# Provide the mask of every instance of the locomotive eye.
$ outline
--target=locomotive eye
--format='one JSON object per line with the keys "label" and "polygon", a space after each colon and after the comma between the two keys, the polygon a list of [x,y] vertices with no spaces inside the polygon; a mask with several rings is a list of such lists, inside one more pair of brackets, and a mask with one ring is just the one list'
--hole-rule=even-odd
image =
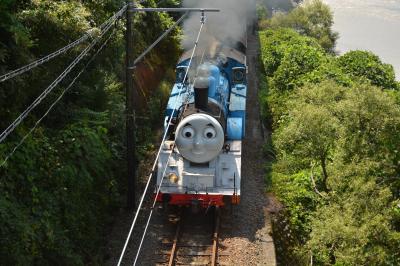
{"label": "locomotive eye", "polygon": [[215,129],[211,127],[207,127],[204,132],[204,137],[208,139],[211,139],[215,137],[216,135],[216,133]]}
{"label": "locomotive eye", "polygon": [[194,134],[194,131],[192,127],[188,126],[186,127],[184,127],[182,131],[182,136],[185,138],[193,138]]}

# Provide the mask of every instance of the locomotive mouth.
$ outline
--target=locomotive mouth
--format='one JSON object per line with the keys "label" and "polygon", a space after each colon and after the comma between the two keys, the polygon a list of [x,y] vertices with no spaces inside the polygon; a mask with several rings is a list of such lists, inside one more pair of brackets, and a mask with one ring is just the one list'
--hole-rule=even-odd
{"label": "locomotive mouth", "polygon": [[193,149],[192,152],[197,155],[201,155],[205,154],[206,151],[204,150],[197,150]]}

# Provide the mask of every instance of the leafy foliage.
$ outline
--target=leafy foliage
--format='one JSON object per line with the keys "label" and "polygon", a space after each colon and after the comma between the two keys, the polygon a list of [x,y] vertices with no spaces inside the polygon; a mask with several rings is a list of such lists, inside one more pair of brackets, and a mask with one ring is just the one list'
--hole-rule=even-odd
{"label": "leafy foliage", "polygon": [[295,31],[291,29],[285,28],[281,28],[276,30],[268,30],[260,32],[260,39],[263,44],[261,48],[262,54],[261,54],[266,74],[270,76],[274,75],[277,70],[280,66],[287,55],[287,49],[296,45],[300,47],[308,47],[315,48],[315,50],[321,50],[318,44],[314,39],[304,36],[302,36]]}
{"label": "leafy foliage", "polygon": [[[398,208],[395,203],[399,196],[399,183],[396,178],[399,174],[399,159],[397,150],[400,145],[396,132],[400,126],[400,108],[387,93],[370,85],[360,84],[350,89],[339,87],[332,82],[326,82],[319,84],[306,86],[296,91],[287,104],[290,110],[284,121],[279,126],[273,136],[274,145],[278,158],[272,169],[272,182],[274,191],[286,205],[292,232],[296,233],[297,237],[308,244],[303,248],[298,247],[294,253],[301,257],[307,256],[309,249],[315,255],[314,260],[322,264],[352,262],[351,265],[365,263],[364,257],[377,256],[374,260],[379,265],[386,261],[396,262],[397,247],[400,242],[396,217],[393,212]],[[306,172],[310,173],[303,179],[309,193],[319,200],[312,202],[311,206],[304,203],[304,198],[297,197],[301,191],[295,177]],[[385,232],[384,240],[375,241],[376,235],[366,235],[362,231],[369,232],[375,230]],[[368,204],[365,198],[372,192],[362,192],[366,187],[377,192],[376,196]],[[365,239],[360,238],[354,243],[354,234],[365,235]],[[350,202],[354,205],[343,205],[343,202]],[[308,219],[299,219],[299,213]],[[346,209],[349,214],[343,218]],[[391,214],[382,213],[383,209]],[[361,204],[361,208],[353,204]],[[320,191],[318,195],[313,190]],[[379,229],[375,228],[379,223]]]}
{"label": "leafy foliage", "polygon": [[[378,57],[369,52],[353,51],[341,57],[335,57],[322,48],[312,32],[302,31],[306,36],[298,34],[299,28],[289,23],[285,26],[296,30],[277,27],[260,32],[261,58],[264,68],[260,98],[265,121],[272,121],[273,136],[268,150],[276,159],[269,168],[268,176],[273,190],[285,207],[275,222],[278,243],[284,246],[277,249],[281,253],[281,264],[305,265],[311,261],[317,265],[399,265],[400,227],[400,183],[398,179],[400,172],[400,159],[399,155],[400,139],[397,133],[400,128],[400,115],[399,94],[392,67],[382,63]],[[293,11],[287,15],[280,15],[275,19],[281,23],[286,22],[297,12]],[[305,16],[304,21],[313,21],[312,17]]]}
{"label": "leafy foliage", "polygon": [[392,65],[382,63],[379,57],[371,52],[365,51],[351,51],[338,58],[339,65],[345,72],[350,74],[354,78],[366,79],[368,81],[372,84],[387,89],[396,89],[398,86],[395,79],[395,75],[394,70]]}
{"label": "leafy foliage", "polygon": [[268,10],[265,5],[264,5],[257,3],[257,18],[260,20],[264,20],[268,18]]}
{"label": "leafy foliage", "polygon": [[321,206],[311,224],[313,229],[310,235],[310,239],[307,243],[307,248],[311,250],[315,260],[318,264],[325,265],[396,265],[400,263],[398,246],[400,242],[400,233],[392,228],[391,221],[393,218],[392,196],[389,189],[378,185],[373,181],[366,181],[361,178],[355,178],[350,181],[350,187],[347,192],[331,197],[329,205]]}
{"label": "leafy foliage", "polygon": [[[67,265],[102,264],[104,253],[103,249],[105,232],[110,225],[115,210],[121,207],[126,188],[125,171],[125,126],[124,67],[125,58],[124,25],[119,21],[115,26],[115,33],[108,44],[75,84],[40,125],[0,170],[0,249],[1,265]],[[24,1],[5,0],[0,2],[0,73],[5,73],[50,53],[77,39],[89,30],[93,31],[123,5],[125,1],[104,0],[98,1],[52,1],[46,0]],[[143,120],[136,137],[139,143],[138,157],[145,153],[152,141],[152,130],[157,127],[170,80],[174,74],[166,70],[172,67],[180,54],[179,30],[175,30],[167,39],[160,43],[137,68],[136,88],[144,92],[140,100],[142,108],[137,113]],[[0,128],[4,129],[54,80],[88,43],[84,44],[25,74],[0,84],[0,111],[2,115]],[[135,18],[135,55],[141,53],[157,36],[175,21],[166,14],[138,14]],[[0,146],[0,163],[6,157],[78,72],[73,72],[30,115]],[[156,1],[146,1],[147,5],[154,6]],[[88,61],[86,57],[77,71]],[[166,4],[179,4],[176,0]]]}
{"label": "leafy foliage", "polygon": [[272,181],[275,187],[274,192],[279,195],[286,207],[286,210],[289,214],[289,220],[291,227],[291,232],[298,237],[301,238],[307,235],[311,229],[310,222],[312,219],[312,211],[317,207],[319,202],[321,201],[315,193],[310,182],[310,177],[311,173],[308,171],[303,171],[292,174],[279,173],[282,169],[284,173],[283,165],[275,165],[273,170]]}
{"label": "leafy foliage", "polygon": [[279,90],[289,90],[302,85],[302,76],[314,70],[319,67],[322,63],[323,57],[323,52],[319,49],[315,47],[304,45],[300,45],[294,44],[287,48],[281,61],[279,66],[276,71],[271,81],[273,87]]}
{"label": "leafy foliage", "polygon": [[82,258],[76,257],[75,250],[77,246],[88,252],[95,252],[93,244],[99,244],[101,237],[98,232],[102,231],[106,221],[106,215],[116,203],[114,199],[117,195],[116,181],[112,171],[111,155],[106,140],[106,131],[103,127],[91,128],[84,125],[75,124],[64,130],[59,132],[57,136],[50,139],[46,138],[43,133],[37,134],[35,139],[29,140],[10,160],[2,180],[1,192],[3,196],[0,211],[2,217],[0,233],[1,237],[1,248],[2,261],[8,264],[68,264],[69,260],[83,265]]}
{"label": "leafy foliage", "polygon": [[291,28],[303,35],[312,37],[328,52],[333,53],[336,39],[338,38],[338,34],[332,31],[333,19],[333,15],[328,6],[319,0],[309,0],[301,4],[292,10],[287,14],[281,12],[276,14],[266,23],[266,27],[274,29],[279,28]]}

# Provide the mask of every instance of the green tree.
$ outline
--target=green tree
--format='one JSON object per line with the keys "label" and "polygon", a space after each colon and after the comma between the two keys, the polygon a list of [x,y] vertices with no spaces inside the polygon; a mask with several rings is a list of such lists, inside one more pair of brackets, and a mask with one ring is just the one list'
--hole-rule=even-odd
{"label": "green tree", "polygon": [[[40,125],[0,170],[0,264],[11,265],[68,265],[101,264],[105,253],[102,247],[105,240],[105,233],[117,209],[122,206],[120,194],[125,192],[124,133],[124,63],[125,51],[123,23],[117,22],[115,33],[102,51]],[[4,73],[30,62],[62,47],[78,38],[90,30],[94,30],[124,4],[124,1],[104,0],[74,1],[19,1],[7,0],[0,3],[0,71]],[[166,92],[170,87],[166,79],[162,84],[163,89],[157,89],[164,76],[174,76],[167,69],[173,66],[180,54],[178,31],[176,30],[154,50],[137,68],[138,88],[144,89],[143,103],[145,119],[137,133],[137,139],[141,142],[138,157],[145,153],[151,143],[151,130],[157,125]],[[4,129],[54,80],[87,44],[83,44],[30,72],[0,84],[0,128]],[[138,14],[135,19],[136,54],[142,52],[157,36],[175,21],[166,14]],[[0,164],[10,152],[78,72],[73,71],[27,118],[0,146]],[[89,54],[77,68],[81,68],[93,54]],[[145,5],[155,6],[155,1],[150,0]]]}
{"label": "green tree", "polygon": [[268,10],[265,5],[264,5],[257,3],[257,18],[260,20],[266,20],[268,17]]}
{"label": "green tree", "polygon": [[398,85],[395,79],[395,75],[394,70],[392,65],[382,63],[379,57],[371,52],[365,51],[351,51],[339,57],[338,60],[339,65],[344,71],[350,75],[355,79],[368,80],[371,84],[387,89],[397,89]]}
{"label": "green tree", "polygon": [[327,80],[331,80],[340,85],[347,87],[351,87],[354,82],[350,75],[346,72],[339,66],[337,58],[329,55],[327,55],[323,63],[313,70],[307,73],[301,77],[301,82],[305,84],[310,83],[317,84],[322,83]]}
{"label": "green tree", "polygon": [[[267,178],[272,186],[272,190],[284,205],[276,223],[277,252],[283,258],[281,263],[304,265],[310,262],[310,256],[315,265],[399,265],[400,229],[400,182],[398,177],[400,173],[399,139],[400,117],[398,84],[394,79],[393,68],[381,62],[377,55],[362,51],[354,51],[337,58],[333,55],[327,45],[322,49],[320,45],[324,42],[318,32],[311,33],[306,28],[322,18],[312,16],[299,8],[288,15],[278,14],[272,20],[276,27],[260,32],[261,55],[265,76],[261,78],[263,91],[260,96],[264,116],[272,123],[272,143],[268,147],[275,160],[268,168]],[[307,36],[314,34],[319,40]],[[328,23],[320,27],[330,27]]]}
{"label": "green tree", "polygon": [[320,49],[315,47],[303,45],[294,44],[286,48],[283,57],[280,64],[271,80],[271,85],[275,88],[279,90],[289,90],[293,89],[302,85],[302,76],[317,69],[320,65],[324,63],[325,59],[323,51]]}
{"label": "green tree", "polygon": [[[328,160],[332,155],[332,151],[337,135],[337,125],[338,121],[332,115],[329,111],[324,108],[311,105],[301,105],[289,113],[289,122],[279,131],[274,135],[276,149],[282,153],[284,157],[287,156],[293,157],[293,161],[297,164],[301,164],[303,169],[315,164],[320,165],[322,172],[321,184],[324,191],[328,190],[327,182],[328,178],[327,166]],[[300,166],[295,167],[295,169]]]}
{"label": "green tree", "polygon": [[358,177],[353,177],[350,183],[349,188],[345,193],[340,193],[332,197],[329,204],[321,206],[315,214],[311,224],[312,230],[309,240],[304,251],[303,256],[310,256],[308,250],[312,250],[313,262],[319,265],[396,265],[400,263],[400,254],[399,250],[400,240],[400,233],[394,230],[392,223],[394,216],[394,208],[392,200],[392,196],[389,189],[381,186],[373,181],[374,177],[367,177],[366,179]]}
{"label": "green tree", "polygon": [[400,128],[400,108],[393,99],[385,91],[370,85],[361,84],[347,91],[344,100],[338,103],[336,114],[343,128],[339,142],[341,152],[339,157],[346,163],[367,161],[371,162],[370,171],[374,171],[376,175],[380,176],[380,180],[389,184],[398,191],[400,183],[396,177],[400,174],[399,156],[400,139],[397,133]]}
{"label": "green tree", "polygon": [[291,28],[303,35],[315,38],[320,45],[328,52],[333,53],[338,34],[332,31],[333,19],[333,14],[329,7],[320,0],[309,0],[298,6],[287,14],[282,13],[278,13],[271,18],[268,26],[272,28]]}
{"label": "green tree", "polygon": [[[308,84],[293,91],[286,102],[287,114],[283,116],[273,136],[273,141],[277,160],[271,168],[271,172],[273,190],[285,205],[285,213],[293,232],[299,240],[290,242],[292,246],[285,249],[294,261],[309,261],[311,253],[316,264],[330,265],[337,264],[361,265],[370,260],[375,265],[387,265],[382,262],[388,261],[390,266],[397,264],[399,237],[399,209],[398,205],[399,193],[399,161],[398,150],[400,139],[396,133],[400,126],[400,109],[394,98],[386,91],[365,83],[355,83],[350,87],[339,86],[335,81],[327,81],[317,84]],[[312,196],[309,202],[301,196],[306,190]],[[304,187],[300,190],[298,180],[302,175]],[[375,195],[372,200],[366,198]]]}
{"label": "green tree", "polygon": [[309,47],[313,48],[317,50],[321,50],[319,45],[315,39],[306,36],[302,36],[292,29],[284,28],[279,28],[279,29],[260,31],[259,35],[261,44],[261,56],[263,63],[266,75],[269,76],[273,76],[281,64],[289,48],[294,46]]}
{"label": "green tree", "polygon": [[[328,61],[323,50],[315,40],[306,36],[302,36],[293,30],[281,28],[283,29],[260,31],[260,40],[262,44],[261,56],[267,78],[268,90],[261,95],[261,101],[268,101],[268,109],[264,112],[267,119],[273,121],[273,128],[276,128],[286,114],[287,110],[286,103],[292,90],[313,79],[316,80],[315,76],[310,75]],[[323,79],[322,74],[319,79]]]}

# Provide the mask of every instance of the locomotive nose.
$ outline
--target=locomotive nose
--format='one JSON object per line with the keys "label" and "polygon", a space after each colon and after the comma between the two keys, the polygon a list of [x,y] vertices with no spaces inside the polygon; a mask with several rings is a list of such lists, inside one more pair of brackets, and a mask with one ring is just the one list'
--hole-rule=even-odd
{"label": "locomotive nose", "polygon": [[181,121],[177,127],[176,144],[179,151],[184,158],[195,163],[203,163],[208,162],[215,158],[220,152],[224,143],[224,132],[222,127],[218,121],[210,115],[202,113],[196,113],[188,116]]}
{"label": "locomotive nose", "polygon": [[193,144],[193,153],[198,154],[204,154],[205,152],[204,144],[202,140],[201,141],[201,137],[198,133],[195,138],[195,140]]}
{"label": "locomotive nose", "polygon": [[193,154],[198,155],[203,155],[207,152],[203,145],[202,144],[197,142],[196,144],[196,141],[193,145],[193,149],[192,150]]}

